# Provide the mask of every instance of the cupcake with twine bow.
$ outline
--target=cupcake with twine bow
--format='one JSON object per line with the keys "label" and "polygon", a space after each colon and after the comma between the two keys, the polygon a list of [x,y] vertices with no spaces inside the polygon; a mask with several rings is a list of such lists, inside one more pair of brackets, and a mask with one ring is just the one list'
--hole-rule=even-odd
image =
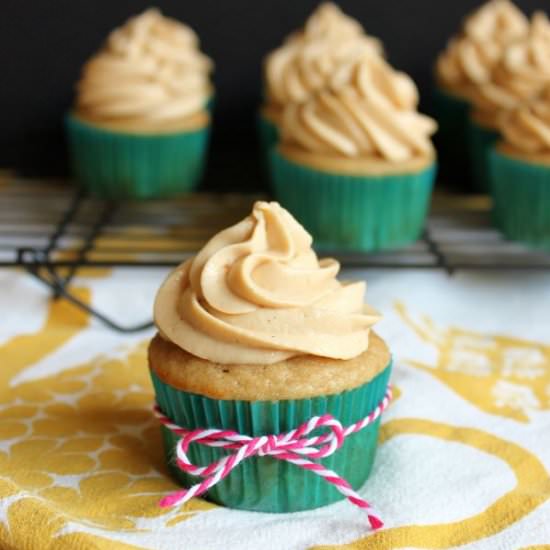
{"label": "cupcake with twine bow", "polygon": [[176,268],[163,283],[156,297],[154,312],[158,333],[149,346],[149,364],[157,401],[156,414],[160,421],[169,468],[185,488],[163,498],[161,506],[174,506],[201,495],[217,503],[234,508],[266,512],[292,512],[319,507],[345,498],[363,509],[373,529],[381,526],[381,522],[369,503],[358,493],[370,473],[374,457],[381,414],[392,396],[388,386],[392,360],[386,344],[371,329],[380,316],[364,303],[365,282],[341,282],[336,278],[340,265],[333,259],[318,259],[311,247],[313,239],[295,219],[277,203],[257,202],[248,218],[214,236],[197,255]]}
{"label": "cupcake with twine bow", "polygon": [[165,17],[156,9],[150,9],[139,15],[131,18],[122,26],[111,33],[100,51],[85,64],[77,89],[76,102],[66,121],[74,172],[80,183],[91,193],[108,198],[145,198],[166,196],[194,189],[202,174],[210,122],[209,107],[213,92],[209,77],[213,63],[199,50],[197,36],[189,27],[173,19]]}
{"label": "cupcake with twine bow", "polygon": [[464,161],[468,156],[468,114],[473,92],[480,86],[489,81],[493,69],[500,59],[503,51],[507,45],[528,33],[529,23],[525,15],[509,0],[490,0],[465,19],[460,33],[449,41],[445,50],[438,56],[435,68],[436,89],[434,95],[434,106],[439,126],[437,138],[439,152],[445,171],[443,177],[456,180],[462,179],[462,185],[468,178],[464,168],[468,165]]}
{"label": "cupcake with twine bow", "polygon": [[534,246],[550,249],[550,160],[550,87],[547,88],[535,98],[518,106],[512,110],[501,114],[498,120],[498,125],[502,138],[498,144],[492,148],[489,156],[492,186],[491,184],[495,222],[506,237],[528,243]]}
{"label": "cupcake with twine bow", "polygon": [[260,111],[259,128],[262,151],[265,160],[271,147],[278,141],[281,117],[285,106],[290,103],[303,103],[332,84],[345,80],[354,62],[365,56],[383,56],[383,49],[379,40],[366,34],[359,22],[343,13],[337,5],[328,2],[320,5],[310,16],[306,22],[303,29],[290,35],[281,46],[266,57],[264,64],[264,104]]}
{"label": "cupcake with twine bow", "polygon": [[472,107],[468,132],[472,173],[477,189],[488,190],[491,182],[489,168],[489,150],[499,137],[498,120],[504,112],[510,111],[538,95],[550,82],[550,23],[545,13],[538,12],[533,15],[528,34],[508,45],[504,50],[498,63],[493,69],[488,80],[474,89],[471,94]]}
{"label": "cupcake with twine bow", "polygon": [[312,234],[318,246],[329,249],[340,248],[351,250],[376,250],[400,247],[416,240],[421,233],[429,204],[436,167],[435,153],[430,138],[437,128],[433,120],[417,112],[418,94],[415,84],[406,74],[396,71],[380,57],[370,57],[355,64],[345,84],[323,91],[304,103],[287,105],[281,118],[281,142],[271,152],[271,173],[276,197]]}

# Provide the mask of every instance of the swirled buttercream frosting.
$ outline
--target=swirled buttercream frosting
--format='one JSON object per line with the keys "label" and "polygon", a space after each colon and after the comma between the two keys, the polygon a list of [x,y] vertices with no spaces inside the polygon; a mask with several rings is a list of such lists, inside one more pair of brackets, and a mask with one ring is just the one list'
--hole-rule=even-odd
{"label": "swirled buttercream frosting", "polygon": [[97,121],[116,121],[125,120],[149,123],[180,120],[200,112],[204,107],[211,93],[209,75],[213,63],[199,50],[197,36],[189,27],[173,19],[164,16],[156,9],[150,9],[139,15],[131,18],[122,26],[111,33],[100,51],[85,64],[77,89],[76,111]]}
{"label": "swirled buttercream frosting", "polygon": [[350,359],[364,352],[368,346],[370,328],[379,318],[378,314],[364,304],[365,282],[344,283],[338,280],[339,263],[332,259],[318,259],[311,247],[313,239],[296,220],[276,202],[256,202],[249,217],[213,237],[196,256],[181,265],[169,275],[158,292],[154,308],[155,321],[162,337],[195,356],[218,363],[231,364],[271,364],[297,355],[311,355],[336,359]]}
{"label": "swirled buttercream frosting", "polygon": [[308,152],[330,156],[349,158],[369,158],[376,157],[392,162],[404,162],[420,156],[428,156],[434,152],[430,137],[436,130],[436,124],[432,119],[417,112],[418,93],[413,81],[405,74],[394,70],[381,57],[376,60],[365,60],[355,65],[350,83],[335,90],[324,91],[303,104],[290,104],[284,110],[282,120],[282,140],[284,144],[298,147]]}
{"label": "swirled buttercream frosting", "polygon": [[308,18],[303,30],[290,36],[281,47],[272,52],[266,59],[265,68],[267,102],[278,105],[284,105],[290,102],[304,102],[317,92],[346,80],[354,63],[365,56],[382,56],[382,48],[378,40],[365,34],[361,25],[355,20],[347,16],[333,3],[324,3]]}
{"label": "swirled buttercream frosting", "polygon": [[492,113],[502,110],[509,110],[537,95],[550,81],[550,23],[545,13],[539,12],[533,15],[532,21],[528,34],[522,38],[517,40],[506,47],[499,62],[492,72],[489,80],[476,88],[472,94],[472,99],[477,110]]}
{"label": "swirled buttercream frosting", "polygon": [[502,114],[499,120],[499,127],[505,143],[518,152],[529,154],[550,154],[550,88],[546,88],[539,96],[527,103],[521,105],[507,113]]}
{"label": "swirled buttercream frosting", "polygon": [[464,22],[462,31],[458,36],[451,39],[446,48],[439,56],[436,65],[436,76],[441,86],[460,95],[468,95],[469,90],[488,80],[493,68],[498,62],[502,54],[503,49],[511,42],[527,34],[529,26],[529,22],[523,13],[509,0],[491,0],[468,17]]}

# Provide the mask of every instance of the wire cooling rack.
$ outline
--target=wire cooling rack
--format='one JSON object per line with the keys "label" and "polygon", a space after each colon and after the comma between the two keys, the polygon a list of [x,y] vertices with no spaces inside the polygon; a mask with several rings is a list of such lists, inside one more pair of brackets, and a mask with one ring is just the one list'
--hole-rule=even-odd
{"label": "wire cooling rack", "polygon": [[[240,194],[194,194],[170,200],[115,202],[98,200],[81,195],[63,182],[42,182],[4,178],[0,182],[0,266],[19,266],[51,288],[54,297],[65,297],[117,331],[132,332],[147,328],[150,323],[129,327],[122,326],[81,301],[71,293],[70,284],[80,268],[121,267],[167,267],[176,265],[198,250],[211,235],[246,216],[256,196]],[[490,203],[487,197],[464,196],[436,193],[424,234],[419,241],[403,249],[373,254],[323,249],[322,254],[336,257],[345,266],[383,269],[441,269],[451,274],[459,270],[550,269],[550,252],[534,250],[505,240],[491,225]]]}

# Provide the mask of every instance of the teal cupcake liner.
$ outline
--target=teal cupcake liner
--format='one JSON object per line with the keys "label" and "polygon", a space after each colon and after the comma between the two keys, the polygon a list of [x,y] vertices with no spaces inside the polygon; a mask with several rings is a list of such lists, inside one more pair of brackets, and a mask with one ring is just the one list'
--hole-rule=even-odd
{"label": "teal cupcake liner", "polygon": [[477,191],[485,193],[489,192],[491,188],[491,173],[489,165],[489,158],[491,149],[498,139],[499,134],[496,130],[484,127],[475,122],[471,118],[468,123],[468,135],[469,155],[473,188]]}
{"label": "teal cupcake liner", "polygon": [[[165,383],[151,370],[151,375],[158,403],[163,412],[176,423],[187,428],[226,428],[251,436],[277,434],[292,430],[314,416],[329,413],[347,426],[367,416],[383,400],[392,368],[391,363],[371,381],[355,389],[336,394],[306,399],[271,401],[216,400],[179,390]],[[254,511],[284,513],[311,509],[330,504],[344,498],[336,488],[315,474],[286,462],[269,457],[250,457],[208,491],[207,498],[216,503],[233,508]],[[380,419],[346,439],[343,446],[332,455],[319,461],[346,479],[354,489],[359,489],[369,476],[374,460],[380,423]],[[166,459],[172,475],[184,486],[189,487],[202,479],[184,473],[175,466],[175,449],[178,438],[170,431],[161,425]],[[226,455],[228,451],[196,444],[189,447],[188,455],[192,464],[207,465]]]}
{"label": "teal cupcake liner", "polygon": [[100,197],[112,199],[145,199],[169,196],[194,189],[200,181],[203,172],[209,131],[208,127],[192,131],[157,134],[133,134],[104,129],[84,122],[69,114],[66,118],[66,126],[74,175],[80,184],[90,193]]}
{"label": "teal cupcake liner", "polygon": [[467,131],[469,108],[469,102],[463,99],[448,93],[437,87],[433,94],[433,102],[434,112],[438,125],[438,130],[434,138],[440,162],[441,170],[440,177],[442,181],[452,183],[464,189],[471,187],[471,177],[468,163],[464,161],[469,156]]}
{"label": "teal cupcake liner", "polygon": [[205,108],[209,113],[212,117],[215,107],[216,103],[216,97],[213,93],[208,99],[205,105]]}
{"label": "teal cupcake liner", "polygon": [[312,235],[319,249],[339,249],[372,251],[401,247],[417,240],[422,232],[429,206],[436,169],[435,163],[418,172],[405,174],[359,176],[330,173],[310,168],[287,159],[275,148],[271,155],[271,172],[275,196],[304,226]]}
{"label": "teal cupcake liner", "polygon": [[524,242],[536,247],[550,248],[550,165],[537,164],[514,158],[493,149],[490,153],[490,165],[492,181],[493,217],[496,225],[505,236],[510,239]]}
{"label": "teal cupcake liner", "polygon": [[260,112],[257,121],[260,152],[260,157],[265,176],[269,179],[269,158],[271,150],[279,142],[279,130],[275,124]]}

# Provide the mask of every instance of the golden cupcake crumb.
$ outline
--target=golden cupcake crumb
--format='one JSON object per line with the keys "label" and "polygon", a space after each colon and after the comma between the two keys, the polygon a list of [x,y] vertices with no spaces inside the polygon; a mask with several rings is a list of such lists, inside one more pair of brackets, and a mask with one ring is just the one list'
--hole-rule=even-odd
{"label": "golden cupcake crumb", "polygon": [[153,372],[165,383],[180,390],[216,399],[241,400],[249,401],[264,400],[302,399],[323,395],[331,395],[355,388],[368,382],[388,366],[391,356],[386,343],[371,330],[368,349],[357,357],[347,360],[330,359],[308,355],[298,356],[272,364],[258,365],[220,364],[196,357],[156,334],[149,347],[149,365]]}

